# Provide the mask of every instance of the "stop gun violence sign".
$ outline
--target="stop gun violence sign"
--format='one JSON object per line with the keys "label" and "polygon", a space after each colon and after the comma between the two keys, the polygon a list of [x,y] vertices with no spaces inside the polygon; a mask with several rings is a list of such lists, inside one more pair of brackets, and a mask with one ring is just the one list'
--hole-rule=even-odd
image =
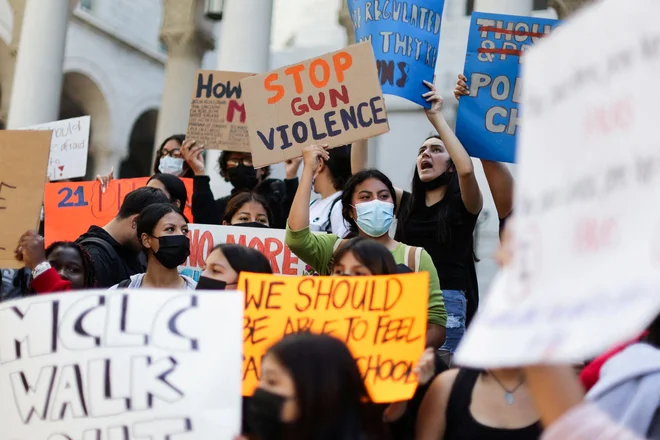
{"label": "stop gun violence sign", "polygon": [[314,144],[326,144],[330,147],[336,147],[388,132],[389,128],[383,95],[379,81],[377,67],[372,47],[369,41],[264,74],[245,78],[241,80],[254,167],[262,167],[300,156],[304,147]]}

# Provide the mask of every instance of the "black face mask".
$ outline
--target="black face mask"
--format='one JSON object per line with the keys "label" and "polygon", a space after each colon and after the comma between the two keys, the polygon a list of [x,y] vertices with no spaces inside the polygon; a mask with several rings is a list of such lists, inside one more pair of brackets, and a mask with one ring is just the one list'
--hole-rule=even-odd
{"label": "black face mask", "polygon": [[227,172],[230,182],[236,190],[253,190],[256,186],[258,182],[256,174],[256,170],[253,166],[248,167],[241,163],[237,166],[228,169]]}
{"label": "black face mask", "polygon": [[217,280],[208,277],[200,276],[199,281],[198,279],[196,290],[226,290],[226,281]]}
{"label": "black face mask", "polygon": [[422,182],[423,188],[427,191],[436,189],[449,184],[452,178],[452,173],[447,171],[445,172],[432,181],[426,182]]}
{"label": "black face mask", "polygon": [[245,227],[264,228],[269,228],[269,226],[258,222],[247,222],[245,223],[238,223],[231,225],[234,226]]}
{"label": "black face mask", "polygon": [[155,258],[165,267],[168,269],[174,269],[178,266],[184,263],[190,254],[190,242],[188,237],[184,235],[167,235],[169,236],[154,237],[159,239],[159,247],[158,251],[154,253]]}
{"label": "black face mask", "polygon": [[261,388],[257,388],[252,396],[249,400],[247,406],[246,420],[248,431],[256,436],[259,440],[278,440],[283,438],[287,424],[284,423],[281,419],[282,408],[286,400],[283,396],[267,391]]}

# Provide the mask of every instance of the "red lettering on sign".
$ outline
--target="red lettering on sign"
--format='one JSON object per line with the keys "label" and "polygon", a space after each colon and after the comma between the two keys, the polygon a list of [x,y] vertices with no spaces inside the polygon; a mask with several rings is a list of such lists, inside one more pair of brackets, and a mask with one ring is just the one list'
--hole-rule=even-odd
{"label": "red lettering on sign", "polygon": [[576,228],[575,241],[576,252],[580,253],[597,252],[613,245],[614,241],[617,224],[616,220],[612,218],[603,219],[593,218],[586,218],[579,221]]}

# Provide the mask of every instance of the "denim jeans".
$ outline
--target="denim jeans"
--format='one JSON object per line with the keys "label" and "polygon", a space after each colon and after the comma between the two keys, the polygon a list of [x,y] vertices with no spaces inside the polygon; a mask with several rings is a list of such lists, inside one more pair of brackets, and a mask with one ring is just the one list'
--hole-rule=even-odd
{"label": "denim jeans", "polygon": [[453,355],[466,330],[466,317],[467,301],[465,292],[458,290],[443,290],[443,297],[448,316],[446,330],[446,340],[444,344],[441,348],[449,350]]}

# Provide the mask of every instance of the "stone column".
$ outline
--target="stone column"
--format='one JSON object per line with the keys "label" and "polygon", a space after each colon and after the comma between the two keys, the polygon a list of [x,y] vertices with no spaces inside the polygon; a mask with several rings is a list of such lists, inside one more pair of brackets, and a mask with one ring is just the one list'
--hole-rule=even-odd
{"label": "stone column", "polygon": [[342,0],[342,7],[339,12],[338,19],[339,24],[345,28],[347,35],[347,45],[354,44],[356,41],[355,30],[351,19],[349,10],[347,0]]}
{"label": "stone column", "polygon": [[530,15],[533,9],[533,0],[475,0],[474,10],[476,11],[526,16]]}
{"label": "stone column", "polygon": [[[273,11],[273,0],[226,0],[218,46],[218,56],[217,70],[223,70],[256,73],[263,73],[269,70],[272,15]],[[211,179],[211,186],[216,196],[227,195],[231,189],[230,185],[219,176],[217,169],[217,161],[220,153],[216,151],[208,151],[206,155],[206,171]]]}
{"label": "stone column", "polygon": [[567,18],[577,10],[583,6],[593,2],[593,0],[550,0],[549,6],[553,8],[557,11],[558,18],[563,20]]}
{"label": "stone column", "polygon": [[66,37],[70,14],[78,0],[51,0],[44,2],[37,0],[26,0],[20,31],[20,42],[17,53],[8,119],[8,128],[19,128],[52,121],[58,119],[62,84]]}
{"label": "stone column", "polygon": [[189,114],[190,102],[193,91],[196,71],[201,67],[202,59],[205,52],[214,48],[214,41],[212,31],[212,23],[203,18],[203,0],[164,0],[163,19],[160,36],[161,41],[166,45],[168,57],[165,68],[165,76],[162,100],[157,122],[155,141],[157,148],[163,140],[172,135],[186,132]]}

